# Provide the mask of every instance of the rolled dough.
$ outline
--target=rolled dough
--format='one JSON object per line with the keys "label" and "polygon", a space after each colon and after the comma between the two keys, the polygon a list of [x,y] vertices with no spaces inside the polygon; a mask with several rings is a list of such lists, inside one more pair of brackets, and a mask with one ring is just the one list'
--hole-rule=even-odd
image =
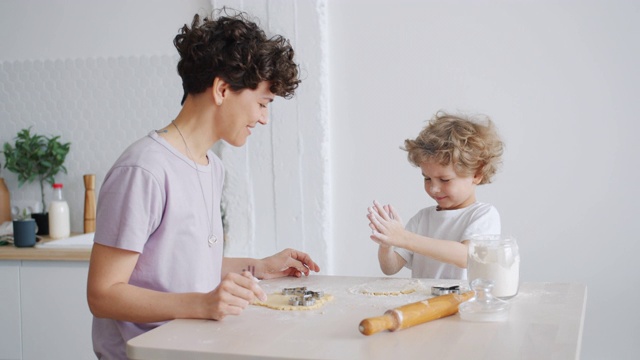
{"label": "rolled dough", "polygon": [[398,296],[412,293],[422,288],[422,284],[419,280],[413,279],[386,278],[380,279],[359,285],[351,289],[352,293],[377,296]]}
{"label": "rolled dough", "polygon": [[310,310],[317,309],[321,307],[327,302],[333,300],[333,295],[326,294],[321,298],[316,300],[314,305],[310,306],[297,306],[289,305],[289,300],[293,295],[284,295],[280,293],[272,293],[274,294],[269,294],[266,302],[257,301],[252,304],[278,310],[292,311],[305,310]]}

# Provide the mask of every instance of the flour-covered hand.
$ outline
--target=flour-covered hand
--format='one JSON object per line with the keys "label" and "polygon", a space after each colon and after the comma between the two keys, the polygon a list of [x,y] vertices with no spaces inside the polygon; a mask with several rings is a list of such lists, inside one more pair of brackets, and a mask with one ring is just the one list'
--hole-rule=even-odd
{"label": "flour-covered hand", "polygon": [[368,208],[368,212],[367,217],[370,221],[369,226],[372,230],[371,239],[375,242],[382,246],[400,246],[406,232],[402,221],[399,215],[393,206],[389,205],[382,205],[376,201],[374,201],[374,205]]}

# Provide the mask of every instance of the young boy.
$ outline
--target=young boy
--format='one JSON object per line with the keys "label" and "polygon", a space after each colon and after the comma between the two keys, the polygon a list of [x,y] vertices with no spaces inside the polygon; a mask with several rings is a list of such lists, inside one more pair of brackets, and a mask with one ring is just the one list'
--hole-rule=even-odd
{"label": "young boy", "polygon": [[466,279],[467,255],[467,245],[472,234],[499,234],[501,230],[499,213],[492,205],[476,201],[475,190],[477,185],[490,183],[501,161],[503,145],[491,120],[481,122],[462,116],[457,116],[439,112],[420,133],[415,140],[406,139],[404,148],[408,153],[408,159],[413,165],[421,168],[426,193],[437,202],[437,206],[424,208],[412,217],[405,228],[395,208],[390,205],[383,206],[376,201],[368,210],[368,217],[372,231],[371,239],[379,244],[378,257],[382,271],[387,275],[395,274],[404,266],[412,270],[412,278],[455,279]]}

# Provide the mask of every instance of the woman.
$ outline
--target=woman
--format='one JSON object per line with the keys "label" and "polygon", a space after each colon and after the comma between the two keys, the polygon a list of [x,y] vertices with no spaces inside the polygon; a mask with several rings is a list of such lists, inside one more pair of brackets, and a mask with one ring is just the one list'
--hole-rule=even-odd
{"label": "woman", "polygon": [[[88,281],[88,303],[94,316],[93,329],[94,352],[101,359],[126,359],[125,347],[128,340],[169,320],[178,318],[221,319],[228,315],[239,315],[252,300],[267,298],[253,276],[264,279],[285,276],[300,276],[319,271],[318,265],[305,253],[288,249],[265,259],[223,258],[223,233],[220,208],[224,171],[222,163],[210,149],[216,141],[223,140],[234,146],[242,146],[257,124],[267,125],[268,106],[276,96],[290,98],[300,82],[292,48],[287,40],[279,36],[268,39],[260,28],[243,14],[229,15],[225,13],[215,19],[194,17],[191,27],[184,26],[173,41],[181,57],[177,67],[184,87],[183,106],[177,117],[163,128],[152,132],[127,148],[107,174],[100,191],[95,238],[90,263]],[[253,275],[244,269],[252,269]]]}

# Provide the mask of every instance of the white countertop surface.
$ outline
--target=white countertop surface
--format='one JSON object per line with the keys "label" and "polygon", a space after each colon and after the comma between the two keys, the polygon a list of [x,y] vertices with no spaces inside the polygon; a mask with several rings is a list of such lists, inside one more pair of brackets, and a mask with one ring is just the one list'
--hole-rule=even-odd
{"label": "white countertop surface", "polygon": [[54,240],[47,236],[37,236],[40,240],[35,246],[22,248],[16,247],[12,245],[0,246],[0,262],[5,260],[12,261],[21,261],[25,260],[34,261],[79,261],[84,262],[89,261],[93,243],[93,233],[87,234],[73,234],[69,238]]}
{"label": "white countertop surface", "polygon": [[68,237],[39,243],[34,246],[37,248],[82,248],[91,249],[93,245],[93,241],[95,233],[92,232],[84,234],[74,235]]}
{"label": "white countertop surface", "polygon": [[[394,332],[387,331],[368,336],[363,335],[357,330],[361,320],[381,315],[387,310],[431,297],[430,288],[434,285],[459,283],[455,281],[419,279],[421,289],[411,294],[396,296],[379,296],[365,295],[356,290],[364,284],[378,282],[381,278],[312,275],[306,278],[284,278],[264,281],[260,284],[268,294],[286,287],[306,286],[311,290],[323,290],[336,298],[320,309],[304,311],[280,311],[251,305],[239,316],[229,316],[221,321],[199,320],[175,320],[128,341],[127,354],[132,359],[222,359],[479,359],[579,359],[586,302],[586,285],[570,283],[525,283],[521,285],[519,294],[509,301],[511,305],[508,322],[482,323],[462,320],[458,314]],[[397,283],[416,281],[416,279],[384,278]]]}

